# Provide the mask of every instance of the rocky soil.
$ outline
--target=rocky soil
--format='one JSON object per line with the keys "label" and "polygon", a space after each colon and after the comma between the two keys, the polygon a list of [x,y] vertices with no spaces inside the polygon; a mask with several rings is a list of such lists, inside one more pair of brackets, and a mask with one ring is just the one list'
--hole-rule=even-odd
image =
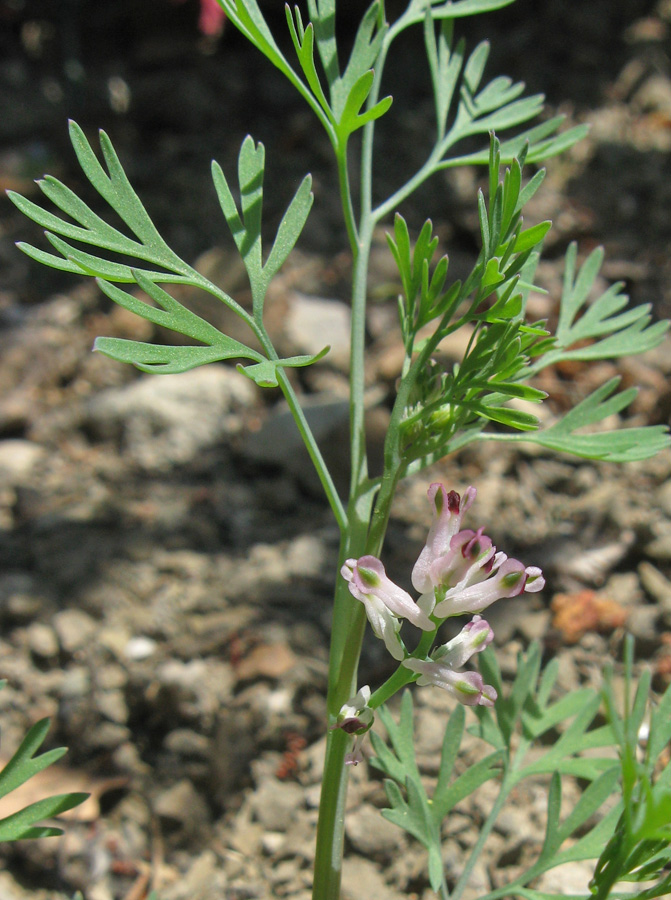
{"label": "rocky soil", "polygon": [[[7,900],[65,900],[80,888],[88,900],[140,900],[154,887],[162,900],[308,900],[322,762],[327,649],[338,534],[280,399],[219,364],[178,376],[148,377],[89,352],[96,334],[155,339],[153,327],[112,306],[93,285],[38,267],[13,248],[14,240],[41,241],[39,233],[5,201],[0,208],[0,634],[0,757],[7,760],[32,722],[51,716],[50,746],[68,745],[67,765],[34,779],[16,799],[22,805],[54,791],[88,790],[93,798],[68,818],[65,837],[3,848],[0,895]],[[246,290],[206,174],[211,155],[230,168],[246,130],[267,144],[270,227],[305,170],[315,174],[316,202],[309,228],[273,288],[270,315],[276,342],[289,353],[321,350],[327,328],[333,352],[297,382],[340,484],[345,482],[348,258],[326,146],[306,112],[228,28],[216,48],[197,37],[194,8],[155,0],[141,13],[125,2],[113,13],[82,6],[0,3],[5,29],[0,75],[0,184],[36,196],[31,179],[48,170],[80,189],[83,183],[64,140],[66,116],[109,130],[136,186],[170,242],[238,297]],[[484,524],[498,546],[547,572],[544,593],[499,603],[490,616],[504,674],[513,675],[516,653],[535,640],[560,661],[560,688],[599,683],[606,659],[618,658],[625,630],[636,636],[638,664],[652,666],[658,692],[671,680],[671,452],[625,468],[500,447],[465,451],[401,485],[384,555],[391,575],[405,585],[431,519],[424,494],[430,481],[479,489],[470,524]],[[602,284],[624,279],[634,303],[651,303],[654,318],[671,316],[669,195],[671,3],[594,2],[568,14],[559,0],[533,15],[521,0],[508,20],[501,12],[472,26],[471,38],[493,33],[492,73],[507,72],[549,91],[550,109],[593,125],[589,139],[549,167],[547,183],[529,218],[555,220],[540,277],[550,294],[535,298],[534,315],[556,316],[565,247],[576,239],[582,256],[602,242],[608,253]],[[344,898],[430,898],[423,851],[377,812],[386,802],[380,776],[366,761],[354,771],[348,802]],[[554,372],[544,381],[549,418],[616,373],[642,389],[628,414],[632,424],[669,424],[671,339],[644,357]],[[394,323],[395,274],[382,234],[378,235],[370,287],[370,450],[378,462],[400,346]],[[432,214],[457,276],[476,251],[474,193],[482,173],[467,169],[443,180],[405,212],[414,227]],[[533,785],[505,814],[472,881],[470,899],[502,883],[540,833],[545,801],[542,785]],[[422,156],[422,136],[430,127],[431,105],[417,69],[407,66],[396,96],[408,106],[397,135],[386,135],[386,182]],[[427,778],[435,773],[449,699],[426,687],[415,691],[419,758]],[[476,836],[490,793],[484,789],[445,826],[445,863],[457,873]],[[390,670],[382,645],[371,638],[365,647],[361,681],[377,685]],[[543,882],[548,891],[584,891],[590,869],[577,865]],[[474,739],[464,747],[463,766],[480,751]]]}

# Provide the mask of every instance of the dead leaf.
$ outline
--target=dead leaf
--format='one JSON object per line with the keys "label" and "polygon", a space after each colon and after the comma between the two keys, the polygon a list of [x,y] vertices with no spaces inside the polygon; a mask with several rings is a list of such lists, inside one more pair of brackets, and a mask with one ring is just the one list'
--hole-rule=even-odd
{"label": "dead leaf", "polygon": [[288,645],[281,643],[273,644],[259,644],[255,647],[241,659],[236,668],[236,674],[239,680],[245,680],[260,677],[278,678],[294,667],[297,661],[296,657]]}
{"label": "dead leaf", "polygon": [[[95,778],[83,771],[56,765],[52,765],[36,774],[9,794],[0,799],[0,819],[10,815],[37,801],[56,795],[82,792],[91,794],[83,804],[61,814],[58,818],[87,822],[96,820],[100,815],[99,800],[108,791],[125,787],[129,780],[127,776],[122,776],[103,778]],[[10,758],[0,756],[0,768],[4,768]]]}

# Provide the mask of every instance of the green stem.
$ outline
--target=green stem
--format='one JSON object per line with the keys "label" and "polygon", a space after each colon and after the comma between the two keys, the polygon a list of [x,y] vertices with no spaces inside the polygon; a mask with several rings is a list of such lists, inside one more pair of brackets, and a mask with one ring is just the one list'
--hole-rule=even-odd
{"label": "green stem", "polygon": [[339,497],[331,476],[302,409],[291,384],[282,368],[278,367],[278,383],[283,393],[319,478],[328,500],[341,533],[345,532],[348,526],[347,515]]}
{"label": "green stem", "polygon": [[344,836],[344,817],[348,775],[348,769],[344,762],[347,749],[351,738],[339,728],[328,732],[324,772],[318,819],[316,851],[314,867],[313,900],[339,900]]}
{"label": "green stem", "polygon": [[[341,541],[339,568],[346,558],[362,556],[365,549],[374,493],[369,482],[365,438],[364,377],[365,316],[368,262],[372,237],[372,225],[367,220],[357,232],[348,224],[348,233],[357,240],[352,248],[354,265],[352,296],[350,377],[350,440],[351,466],[350,497],[347,513],[348,530]],[[329,731],[318,822],[313,893],[314,900],[338,900],[340,895],[344,826],[344,814],[348,777],[344,756],[351,739],[339,730]],[[334,603],[327,703],[331,725],[343,704],[355,690],[358,665],[365,624],[364,608],[351,596],[344,580],[338,577]],[[344,171],[339,164],[341,188],[349,196],[349,184],[344,178]],[[352,206],[348,202],[345,211],[347,221]]]}

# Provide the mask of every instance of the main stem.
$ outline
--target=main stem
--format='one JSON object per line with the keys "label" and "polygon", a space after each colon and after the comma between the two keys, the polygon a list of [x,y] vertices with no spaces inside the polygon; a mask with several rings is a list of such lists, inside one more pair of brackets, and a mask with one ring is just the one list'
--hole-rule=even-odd
{"label": "main stem", "polygon": [[[374,121],[364,127],[361,147],[360,216],[356,223],[349,182],[346,141],[336,148],[341,199],[353,260],[351,315],[350,400],[350,431],[351,477],[347,512],[348,528],[342,537],[338,570],[347,558],[357,558],[366,553],[380,555],[393,494],[389,482],[397,479],[387,471],[382,480],[382,491],[376,502],[377,527],[370,528],[375,491],[369,479],[366,449],[364,390],[364,363],[368,266],[374,228],[378,220],[372,212],[372,184]],[[346,581],[338,576],[334,605],[327,700],[329,727],[318,822],[314,871],[313,900],[339,900],[344,839],[344,819],[348,774],[345,757],[351,738],[341,730],[333,728],[341,706],[356,692],[358,666],[366,619],[363,606],[350,595]],[[386,48],[375,63],[375,81],[367,102],[369,109],[377,102]],[[384,20],[384,2],[380,3],[380,23]]]}
{"label": "main stem", "polygon": [[[356,690],[356,678],[365,622],[363,607],[350,596],[345,580],[338,577],[334,602],[327,701],[329,726],[318,822],[313,891],[313,900],[339,900],[344,836],[344,816],[348,776],[345,757],[351,738],[341,730],[332,728],[341,707]],[[361,228],[354,256],[352,313],[350,390],[351,485],[347,512],[349,528],[342,538],[338,569],[348,557],[360,557],[365,551],[374,494],[369,487],[365,444],[364,391],[364,353],[366,285],[371,231]]]}

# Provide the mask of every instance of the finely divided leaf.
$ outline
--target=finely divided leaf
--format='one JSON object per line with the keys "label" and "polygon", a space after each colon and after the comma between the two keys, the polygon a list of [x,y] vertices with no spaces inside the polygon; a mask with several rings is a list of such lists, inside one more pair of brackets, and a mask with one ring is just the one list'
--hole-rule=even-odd
{"label": "finely divided leaf", "polygon": [[590,360],[612,358],[644,352],[659,345],[670,324],[664,321],[651,324],[650,305],[646,304],[620,312],[626,307],[629,298],[621,293],[622,283],[613,284],[590,303],[589,299],[600,271],[604,255],[602,248],[595,249],[586,259],[576,275],[577,244],[573,243],[567,249],[564,282],[555,346],[532,366],[532,373],[558,361],[570,359]]}
{"label": "finely divided leaf", "polygon": [[278,369],[285,367],[305,367],[311,365],[324,357],[331,347],[327,345],[323,350],[314,355],[303,355],[280,359],[264,359],[260,362],[245,366],[240,363],[237,367],[239,372],[245,375],[262,387],[278,387]]}
{"label": "finely divided leaf", "polygon": [[62,829],[48,826],[34,827],[34,823],[57,816],[81,804],[88,798],[90,794],[73,792],[69,794],[57,795],[32,803],[23,809],[4,818],[0,819],[0,842],[8,842],[27,839],[35,839],[43,837],[58,836],[63,833]]}
{"label": "finely divided leaf", "polygon": [[501,440],[514,441],[525,440],[559,452],[565,452],[585,458],[617,462],[626,462],[650,458],[669,446],[671,442],[666,426],[651,426],[602,431],[587,434],[575,432],[583,427],[597,424],[620,411],[630,404],[636,395],[636,390],[632,388],[612,396],[621,378],[616,376],[596,390],[550,427],[524,435],[483,433],[476,437],[480,440]]}
{"label": "finely divided leaf", "polygon": [[280,223],[270,254],[264,265],[261,236],[265,153],[262,143],[255,145],[250,135],[243,142],[239,155],[238,172],[240,191],[240,210],[222,168],[216,162],[212,162],[212,176],[225,219],[245,264],[252,292],[254,317],[257,324],[262,325],[265,297],[270,281],[287,259],[304,227],[312,205],[311,175],[305,176],[290,203]]}
{"label": "finely divided leaf", "polygon": [[[0,797],[9,794],[39,772],[58,760],[67,752],[65,748],[57,748],[35,757],[45,738],[49,727],[49,719],[44,718],[32,726],[19,747],[0,773]],[[50,828],[30,828],[34,823],[74,807],[84,802],[89,795],[82,793],[72,793],[44,799],[0,820],[0,841],[11,841],[26,838],[33,838],[61,834],[60,829]]]}
{"label": "finely divided leaf", "polygon": [[138,240],[134,240],[105,222],[68,188],[55,178],[47,176],[38,183],[45,196],[68,217],[75,220],[76,224],[44,210],[36,204],[15,193],[9,192],[10,198],[23,213],[49,230],[46,235],[64,259],[58,258],[25,244],[19,245],[22,250],[39,261],[51,266],[80,274],[98,274],[111,280],[129,281],[129,267],[92,254],[86,254],[69,244],[64,238],[93,245],[104,250],[149,262],[163,270],[166,280],[187,280],[193,270],[172,251],[161,237],[127,178],[109,137],[101,130],[99,137],[107,172],[103,167],[81,129],[76,123],[70,122],[70,137],[81,166],[91,184],[128,226]]}
{"label": "finely divided leaf", "polygon": [[98,337],[93,348],[118,361],[131,363],[143,371],[170,374],[186,371],[206,363],[235,358],[244,358],[262,362],[263,356],[240,342],[222,333],[209,323],[185,307],[141,271],[132,270],[132,274],[140,287],[157,303],[155,307],[102,279],[98,280],[99,287],[108,297],[121,306],[153,323],[199,341],[206,346],[179,346],[159,345],[118,338]]}

